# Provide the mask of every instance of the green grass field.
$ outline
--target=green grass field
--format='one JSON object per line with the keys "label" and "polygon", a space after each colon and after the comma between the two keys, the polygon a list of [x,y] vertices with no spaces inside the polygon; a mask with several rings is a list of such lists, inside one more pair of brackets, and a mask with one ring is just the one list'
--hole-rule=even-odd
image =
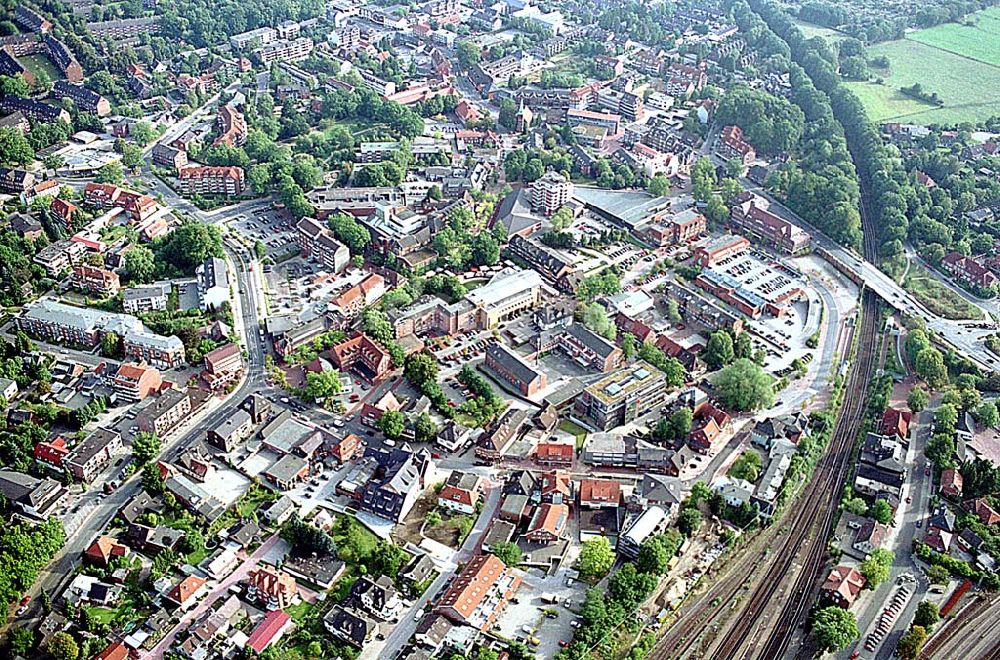
{"label": "green grass field", "polygon": [[836,43],[845,38],[846,35],[834,29],[824,27],[798,20],[793,21],[807,40],[817,36],[822,37],[832,44]]}
{"label": "green grass field", "polygon": [[[898,121],[921,124],[971,122],[981,122],[997,114],[1000,99],[1000,8],[991,8],[970,16],[975,26],[952,23],[910,33],[905,39],[877,44],[869,48],[870,57],[885,55],[890,61],[890,71],[875,73],[884,79],[882,84],[871,82],[850,82],[846,83],[864,104],[871,118],[877,122]],[[936,92],[945,104],[940,107],[908,97],[899,92],[899,87],[912,85],[919,82],[926,92]]]}
{"label": "green grass field", "polygon": [[912,295],[931,312],[949,319],[960,320],[968,319],[979,320],[983,318],[981,310],[967,301],[954,291],[934,278],[924,267],[914,263],[903,283],[903,288]]}
{"label": "green grass field", "polygon": [[44,72],[53,81],[61,79],[64,77],[59,70],[45,54],[25,55],[19,59],[24,66],[37,76],[40,72]]}

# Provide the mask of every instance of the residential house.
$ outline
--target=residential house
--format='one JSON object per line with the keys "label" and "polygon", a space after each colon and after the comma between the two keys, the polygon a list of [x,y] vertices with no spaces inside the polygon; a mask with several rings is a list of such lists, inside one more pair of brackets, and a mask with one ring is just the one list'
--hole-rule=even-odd
{"label": "residential house", "polygon": [[270,611],[285,609],[295,603],[299,597],[298,588],[295,578],[277,568],[264,564],[260,564],[248,573],[247,599],[265,606]]}
{"label": "residential house", "polygon": [[565,504],[556,504],[544,503],[537,507],[534,515],[523,537],[528,541],[535,543],[550,544],[558,542],[565,534],[569,519],[569,507]]}
{"label": "residential house", "polygon": [[963,477],[960,471],[954,468],[949,468],[942,471],[940,481],[940,492],[942,496],[955,499],[960,499],[962,495],[963,485]]}
{"label": "residential house", "polygon": [[443,509],[459,513],[468,514],[474,514],[480,498],[481,479],[478,475],[471,473],[465,473],[458,471],[453,471],[438,495],[438,506]]}
{"label": "residential house", "polygon": [[256,654],[260,654],[277,642],[289,631],[294,627],[291,616],[282,610],[274,610],[266,613],[262,620],[254,627],[246,641],[245,647],[251,650]]}
{"label": "residential house", "polygon": [[836,566],[831,572],[821,588],[821,596],[835,605],[848,610],[857,598],[866,583],[866,579],[856,567],[842,566]]}
{"label": "residential house", "polygon": [[352,585],[349,598],[349,603],[358,609],[368,613],[383,621],[391,621],[397,619],[404,607],[404,603],[396,591],[392,578],[385,576],[381,576],[375,579],[364,575]]}

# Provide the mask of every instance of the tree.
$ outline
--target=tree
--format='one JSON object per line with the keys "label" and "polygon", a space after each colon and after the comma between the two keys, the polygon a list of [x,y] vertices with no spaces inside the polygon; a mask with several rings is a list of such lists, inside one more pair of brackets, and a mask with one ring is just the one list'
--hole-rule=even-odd
{"label": "tree", "polygon": [[750,448],[742,453],[730,468],[727,474],[732,477],[755,483],[759,477],[763,466],[763,462],[760,454]]}
{"label": "tree", "polygon": [[489,552],[500,559],[507,567],[515,567],[521,563],[523,556],[519,547],[515,543],[508,541],[493,544]]}
{"label": "tree", "polygon": [[455,48],[458,61],[460,65],[463,69],[469,69],[480,61],[481,57],[481,50],[479,46],[471,41],[461,40],[455,43]]}
{"label": "tree", "polygon": [[830,606],[817,611],[812,623],[812,629],[821,652],[836,652],[846,647],[860,635],[855,615],[849,611],[836,606]]}
{"label": "tree", "polygon": [[429,382],[435,382],[438,376],[439,366],[437,361],[432,354],[425,352],[418,352],[407,356],[404,365],[404,374],[408,381],[418,389],[422,389],[425,384]]}
{"label": "tree", "polygon": [[352,253],[357,253],[363,251],[371,241],[371,236],[367,229],[357,221],[354,217],[344,213],[335,213],[329,218],[328,223],[336,238],[347,246]]}
{"label": "tree", "polygon": [[904,660],[918,660],[922,647],[927,637],[927,630],[922,626],[913,624],[912,628],[899,638],[896,648],[897,654]]}
{"label": "tree", "polygon": [[516,125],[516,119],[518,111],[518,108],[514,101],[509,99],[506,99],[501,102],[499,109],[499,115],[498,120],[501,125],[509,129],[514,129]]}
{"label": "tree", "polygon": [[130,137],[139,145],[145,146],[155,138],[157,134],[156,130],[146,121],[139,121],[132,126],[129,131]]}
{"label": "tree", "polygon": [[124,176],[123,170],[121,164],[117,162],[111,162],[99,168],[95,176],[95,182],[100,183],[108,183],[117,185],[122,183]]}
{"label": "tree", "polygon": [[405,426],[405,415],[400,411],[386,411],[379,418],[377,424],[378,429],[384,433],[387,438],[394,440],[399,438],[403,431]]}
{"label": "tree", "polygon": [[122,157],[122,162],[125,167],[132,169],[139,167],[143,161],[143,153],[141,147],[131,144],[127,144],[123,146]]}
{"label": "tree", "polygon": [[626,360],[631,361],[636,356],[637,352],[636,337],[630,333],[624,333],[621,338],[620,345]]}
{"label": "tree", "polygon": [[664,196],[668,194],[670,190],[670,183],[666,176],[662,174],[658,174],[649,179],[647,186],[647,190],[651,195],[658,196]]}
{"label": "tree", "polygon": [[617,332],[615,324],[609,317],[606,309],[601,305],[597,303],[593,303],[585,306],[583,317],[583,322],[586,327],[602,337],[613,341]]}
{"label": "tree", "polygon": [[682,318],[679,311],[679,306],[676,300],[671,298],[666,301],[665,308],[665,315],[668,321],[673,324],[677,324],[681,322]]}
{"label": "tree", "polygon": [[893,517],[893,513],[891,505],[886,501],[881,499],[875,501],[870,510],[870,513],[873,518],[880,523],[887,525],[890,523]]}
{"label": "tree", "polygon": [[701,357],[711,369],[720,369],[729,364],[734,360],[735,356],[733,341],[731,335],[724,330],[718,330],[711,334],[705,348],[702,352]]}
{"label": "tree", "polygon": [[594,579],[603,577],[613,565],[615,560],[615,555],[606,536],[586,540],[582,545],[578,560],[578,569],[581,575]]}
{"label": "tree", "polygon": [[139,432],[133,441],[132,448],[132,453],[135,460],[138,465],[144,465],[159,455],[162,447],[160,439],[155,434],[146,432]]}
{"label": "tree", "polygon": [[947,584],[950,578],[950,574],[947,569],[942,566],[936,565],[931,565],[926,572],[927,576],[931,583],[940,585]]}
{"label": "tree", "polygon": [[866,579],[866,588],[873,589],[886,580],[889,576],[890,569],[894,556],[892,552],[882,548],[878,548],[870,553],[866,559],[860,565],[859,570]]}
{"label": "tree", "polygon": [[771,407],[774,400],[773,378],[758,365],[748,359],[740,358],[714,375],[711,381],[721,402],[728,408],[738,411],[748,411]]}
{"label": "tree", "polygon": [[929,631],[940,619],[940,613],[937,605],[931,601],[923,600],[918,605],[913,621],[914,625],[921,626]]}
{"label": "tree", "polygon": [[184,274],[190,274],[209,257],[223,257],[221,232],[218,227],[197,221],[190,220],[183,223],[174,231],[154,243],[154,250],[158,256]]}
{"label": "tree", "polygon": [[700,527],[702,522],[702,514],[696,507],[689,507],[682,510],[678,518],[678,528],[685,536],[689,537],[696,533]]}
{"label": "tree", "polygon": [[27,98],[31,94],[29,86],[22,76],[18,75],[12,76],[0,75],[0,97],[9,96],[23,98]]}
{"label": "tree", "polygon": [[555,211],[550,220],[554,231],[561,232],[568,228],[572,223],[574,218],[571,210],[567,206],[563,206]]}
{"label": "tree", "polygon": [[928,347],[921,350],[916,356],[914,368],[917,374],[926,381],[930,387],[936,389],[948,383],[948,373],[947,368],[944,363],[943,356],[939,350],[933,347]]}
{"label": "tree", "polygon": [[8,635],[8,650],[14,656],[18,656],[27,657],[35,645],[35,632],[27,628],[18,626],[10,628]]}
{"label": "tree", "polygon": [[683,536],[675,529],[670,529],[664,534],[655,535],[644,542],[640,548],[636,562],[639,572],[661,575],[666,573],[671,559],[676,553],[683,541]]}
{"label": "tree", "polygon": [[117,357],[121,354],[122,346],[122,338],[115,333],[108,331],[101,338],[101,353],[107,357]]}
{"label": "tree", "polygon": [[8,166],[26,165],[34,159],[34,151],[25,136],[19,129],[11,127],[2,127],[0,131],[0,164]]}
{"label": "tree", "polygon": [[128,279],[135,283],[147,283],[152,281],[155,273],[155,264],[153,252],[149,248],[142,246],[134,246],[126,250],[123,256],[123,264],[125,273]]}
{"label": "tree", "polygon": [[907,398],[907,403],[911,411],[915,413],[922,411],[926,407],[929,402],[929,394],[925,388],[916,386],[909,391]]}
{"label": "tree", "polygon": [[429,443],[436,439],[438,431],[438,426],[432,419],[428,413],[424,412],[419,415],[414,423],[414,433],[416,442]]}
{"label": "tree", "polygon": [[988,428],[996,427],[1000,422],[1000,413],[995,402],[987,401],[979,404],[973,412],[973,416],[979,423]]}
{"label": "tree", "polygon": [[56,660],[76,660],[79,655],[79,648],[76,642],[71,635],[65,632],[58,632],[50,639],[46,648],[47,652]]}
{"label": "tree", "polygon": [[339,372],[331,370],[332,371],[314,372],[308,372],[306,375],[306,385],[304,389],[305,395],[312,399],[318,400],[325,399],[340,393],[343,387],[340,378]]}
{"label": "tree", "polygon": [[165,488],[165,481],[159,467],[153,463],[147,463],[143,468],[141,482],[144,490],[153,495],[162,494]]}

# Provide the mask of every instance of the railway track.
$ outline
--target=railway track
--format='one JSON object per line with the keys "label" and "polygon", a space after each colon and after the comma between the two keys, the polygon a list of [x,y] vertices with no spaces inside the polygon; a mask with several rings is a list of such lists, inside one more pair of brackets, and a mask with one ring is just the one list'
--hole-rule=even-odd
{"label": "railway track", "polygon": [[[979,595],[959,611],[954,619],[942,622],[940,630],[930,638],[922,650],[920,656],[921,660],[932,660],[936,659],[949,660],[955,655],[954,642],[960,643],[969,638],[974,638],[984,626],[987,632],[991,632],[995,627],[996,618],[993,610],[1000,601],[996,597],[990,598]],[[995,648],[994,655],[1000,653],[1000,648]]]}
{"label": "railway track", "polygon": [[[830,443],[817,465],[813,478],[801,496],[802,504],[781,528],[761,533],[729,568],[727,574],[702,595],[692,609],[677,619],[648,657],[657,659],[699,657],[730,658],[756,657],[773,660],[784,656],[796,628],[803,623],[815,599],[814,590],[827,562],[827,541],[836,512],[844,479],[848,472],[868,399],[868,387],[885,349],[876,355],[876,341],[879,317],[879,300],[873,292],[866,290],[862,296],[862,312],[855,363],[850,374],[845,396]],[[865,207],[863,190],[861,210],[865,259],[877,261],[877,231]],[[726,623],[720,622],[730,605],[741,610],[717,646],[709,639],[710,633],[719,631]],[[786,604],[777,592],[803,552],[804,557]],[[765,625],[771,629],[759,654],[747,646],[748,639],[758,636]],[[752,585],[745,605],[736,605],[748,584]],[[762,618],[776,607],[778,612],[772,622]]]}

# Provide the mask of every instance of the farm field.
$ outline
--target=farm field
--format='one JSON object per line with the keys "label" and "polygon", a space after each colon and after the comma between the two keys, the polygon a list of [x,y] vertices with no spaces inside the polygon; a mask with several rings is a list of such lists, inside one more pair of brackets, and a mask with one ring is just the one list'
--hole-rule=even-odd
{"label": "farm field", "polygon": [[[956,54],[916,40],[925,38],[924,33],[941,30],[940,26],[908,35],[906,39],[878,44],[869,48],[870,57],[885,55],[890,61],[889,72],[878,72],[884,83],[866,82],[847,82],[847,86],[859,97],[874,122],[897,121],[922,124],[950,124],[962,122],[981,122],[997,114],[997,108],[1000,103],[1000,66]],[[927,93],[936,92],[945,104],[941,107],[919,101],[899,92],[899,87],[912,85],[919,82]],[[1000,57],[1000,40],[996,40],[995,49]]]}
{"label": "farm field", "polygon": [[993,7],[972,15],[971,20],[975,22],[974,26],[955,23],[944,24],[928,29],[916,31],[906,36],[907,39],[928,45],[936,48],[981,62],[1000,67],[1000,7]]}

